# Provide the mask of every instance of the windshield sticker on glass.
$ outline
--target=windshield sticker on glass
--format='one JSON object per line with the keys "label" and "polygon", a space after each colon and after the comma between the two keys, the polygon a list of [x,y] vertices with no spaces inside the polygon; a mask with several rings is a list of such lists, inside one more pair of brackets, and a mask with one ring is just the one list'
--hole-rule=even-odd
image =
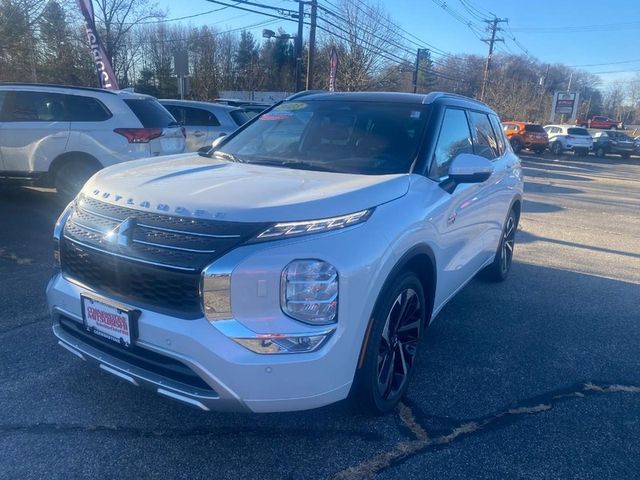
{"label": "windshield sticker on glass", "polygon": [[307,107],[307,103],[297,102],[292,102],[288,103],[285,103],[280,105],[276,107],[273,111],[292,111],[301,110]]}
{"label": "windshield sticker on glass", "polygon": [[415,119],[419,119],[420,117],[421,112],[419,111],[413,110],[415,111],[411,111],[410,118]]}
{"label": "windshield sticker on glass", "polygon": [[293,117],[293,113],[289,112],[281,112],[277,113],[268,113],[263,115],[259,117],[259,120],[285,120],[289,119]]}

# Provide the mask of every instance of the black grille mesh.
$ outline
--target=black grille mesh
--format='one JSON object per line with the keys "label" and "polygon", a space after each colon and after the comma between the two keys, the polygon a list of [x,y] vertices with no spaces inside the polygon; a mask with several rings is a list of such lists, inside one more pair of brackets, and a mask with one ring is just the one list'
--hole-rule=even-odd
{"label": "black grille mesh", "polygon": [[[83,197],[78,203],[65,227],[61,247],[61,261],[64,274],[98,292],[104,292],[130,303],[136,303],[151,309],[168,309],[181,316],[192,317],[199,314],[199,285],[201,269],[235,247],[243,243],[264,228],[266,224],[230,222],[184,218],[136,210]],[[123,245],[107,240],[104,236],[126,219],[134,219],[135,223],[127,243]]]}

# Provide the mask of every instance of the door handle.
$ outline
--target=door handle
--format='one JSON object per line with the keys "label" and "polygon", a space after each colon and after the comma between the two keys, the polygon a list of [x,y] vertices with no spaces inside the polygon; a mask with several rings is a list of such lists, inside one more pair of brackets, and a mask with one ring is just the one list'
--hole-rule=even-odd
{"label": "door handle", "polygon": [[195,131],[193,134],[193,136],[198,137],[204,136],[205,134],[204,132],[200,131]]}

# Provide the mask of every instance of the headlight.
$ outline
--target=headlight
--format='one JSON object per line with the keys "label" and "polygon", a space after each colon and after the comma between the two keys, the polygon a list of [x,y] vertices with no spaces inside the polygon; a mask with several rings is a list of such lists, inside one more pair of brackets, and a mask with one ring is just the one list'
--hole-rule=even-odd
{"label": "headlight", "polygon": [[373,208],[350,214],[336,217],[307,221],[278,223],[259,234],[255,240],[266,240],[283,238],[314,233],[319,233],[327,231],[335,230],[361,223],[367,220],[373,211]]}
{"label": "headlight", "polygon": [[292,262],[283,270],[281,282],[281,306],[284,313],[295,319],[306,323],[318,325],[331,323],[336,321],[338,301],[338,274],[336,269],[328,263],[320,260],[310,259],[308,260],[296,260]]}
{"label": "headlight", "polygon": [[54,271],[58,271],[60,267],[60,241],[63,231],[64,226],[66,222],[72,213],[74,208],[74,201],[71,201],[65,208],[61,214],[58,218],[55,224],[53,234],[53,244]]}

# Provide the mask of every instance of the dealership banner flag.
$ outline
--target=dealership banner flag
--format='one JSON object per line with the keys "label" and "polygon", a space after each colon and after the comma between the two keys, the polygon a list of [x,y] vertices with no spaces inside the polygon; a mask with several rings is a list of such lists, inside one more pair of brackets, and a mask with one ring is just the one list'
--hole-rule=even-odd
{"label": "dealership banner flag", "polygon": [[115,90],[119,89],[111,64],[101,43],[95,25],[93,5],[91,0],[77,0],[77,3],[83,14],[85,19],[85,26],[87,38],[98,76],[101,88]]}
{"label": "dealership banner flag", "polygon": [[335,91],[336,79],[338,63],[338,55],[336,50],[332,47],[330,55],[330,66],[329,87],[329,91]]}

